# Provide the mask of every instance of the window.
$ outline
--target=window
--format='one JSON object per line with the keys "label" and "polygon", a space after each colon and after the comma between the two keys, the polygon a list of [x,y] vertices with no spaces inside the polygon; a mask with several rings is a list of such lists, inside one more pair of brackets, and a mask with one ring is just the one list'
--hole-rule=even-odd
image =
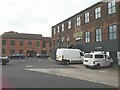
{"label": "window", "polygon": [[11,49],[10,52],[10,54],[14,54],[15,53],[14,49]]}
{"label": "window", "polygon": [[67,42],[67,45],[71,44],[70,43],[70,37],[67,36],[66,38]]}
{"label": "window", "polygon": [[80,16],[78,16],[77,19],[77,26],[80,26]]}
{"label": "window", "polygon": [[102,41],[102,30],[100,29],[96,29],[96,42]]}
{"label": "window", "polygon": [[85,58],[93,58],[93,55],[89,54],[87,54],[86,53]]}
{"label": "window", "polygon": [[32,41],[28,41],[28,45],[31,46],[32,45]]}
{"label": "window", "polygon": [[2,40],[2,45],[6,45],[6,40]]}
{"label": "window", "polygon": [[99,7],[95,9],[95,18],[97,19],[101,17],[101,7]]}
{"label": "window", "polygon": [[89,12],[88,12],[86,13],[85,14],[85,23],[88,23],[90,21],[89,18]]}
{"label": "window", "polygon": [[6,53],[6,49],[2,49],[2,54],[5,54]]}
{"label": "window", "polygon": [[15,40],[11,40],[11,45],[14,46],[15,44]]}
{"label": "window", "polygon": [[68,24],[68,29],[71,29],[71,21],[69,21]]}
{"label": "window", "polygon": [[104,58],[104,56],[102,55],[95,55],[95,58]]}
{"label": "window", "polygon": [[85,32],[85,42],[88,43],[90,42],[90,32]]}
{"label": "window", "polygon": [[62,24],[62,31],[64,31],[64,24]]}
{"label": "window", "polygon": [[117,39],[117,25],[111,25],[113,26],[109,26],[109,39],[112,40]]}
{"label": "window", "polygon": [[58,25],[57,32],[58,34],[60,31],[60,29]]}
{"label": "window", "polygon": [[108,14],[112,14],[116,12],[115,0],[110,1],[112,2],[108,2]]}
{"label": "window", "polygon": [[23,46],[24,45],[24,41],[22,40],[20,40],[20,46]]}
{"label": "window", "polygon": [[62,37],[62,45],[64,45],[64,37]]}
{"label": "window", "polygon": [[36,41],[36,47],[39,47],[40,46],[40,42],[38,41]]}
{"label": "window", "polygon": [[110,61],[110,57],[108,55],[104,55],[106,59],[109,59]]}
{"label": "window", "polygon": [[41,41],[43,42],[43,48],[46,48],[46,40]]}
{"label": "window", "polygon": [[21,54],[23,54],[23,49],[20,49],[19,52]]}

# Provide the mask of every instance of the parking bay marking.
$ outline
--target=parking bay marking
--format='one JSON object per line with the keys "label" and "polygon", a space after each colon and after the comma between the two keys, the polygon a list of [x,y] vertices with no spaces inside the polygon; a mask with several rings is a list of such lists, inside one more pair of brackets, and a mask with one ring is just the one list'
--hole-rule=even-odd
{"label": "parking bay marking", "polygon": [[31,65],[28,65],[24,67],[28,68],[33,68],[35,66]]}

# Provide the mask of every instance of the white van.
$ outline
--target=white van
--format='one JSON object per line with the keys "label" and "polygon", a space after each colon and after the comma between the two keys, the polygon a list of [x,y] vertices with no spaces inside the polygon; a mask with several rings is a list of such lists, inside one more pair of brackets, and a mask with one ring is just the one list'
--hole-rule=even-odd
{"label": "white van", "polygon": [[113,61],[108,55],[101,53],[97,53],[99,52],[95,53],[87,53],[84,55],[84,59],[83,64],[84,65],[88,68],[89,67],[100,68],[101,67],[112,66],[113,65]]}
{"label": "white van", "polygon": [[78,49],[71,49],[63,48],[59,48],[61,49],[57,49],[56,54],[56,60],[60,62],[62,63],[60,64],[66,64],[78,62],[76,63],[82,63],[83,61],[83,57],[84,55],[82,51]]}

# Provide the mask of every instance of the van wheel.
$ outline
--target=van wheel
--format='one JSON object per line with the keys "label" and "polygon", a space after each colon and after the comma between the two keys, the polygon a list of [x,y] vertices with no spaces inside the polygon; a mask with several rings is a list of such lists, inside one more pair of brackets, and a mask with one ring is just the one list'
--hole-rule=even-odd
{"label": "van wheel", "polygon": [[66,60],[66,64],[69,65],[70,63],[69,59],[67,62]]}
{"label": "van wheel", "polygon": [[89,66],[86,66],[86,68],[89,68]]}
{"label": "van wheel", "polygon": [[62,60],[61,65],[64,65],[66,63],[63,61]]}
{"label": "van wheel", "polygon": [[114,66],[113,65],[113,63],[110,63],[110,67]]}
{"label": "van wheel", "polygon": [[100,64],[97,64],[96,67],[98,69],[100,69]]}

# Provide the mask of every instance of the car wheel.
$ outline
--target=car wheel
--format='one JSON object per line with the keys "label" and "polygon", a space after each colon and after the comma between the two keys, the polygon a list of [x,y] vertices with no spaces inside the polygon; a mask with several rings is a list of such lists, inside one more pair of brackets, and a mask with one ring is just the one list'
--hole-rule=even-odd
{"label": "car wheel", "polygon": [[100,64],[97,64],[96,67],[98,69],[100,69]]}
{"label": "car wheel", "polygon": [[61,64],[62,65],[65,63],[62,61]]}
{"label": "car wheel", "polygon": [[61,64],[64,65],[66,64],[66,61],[62,60]]}
{"label": "car wheel", "polygon": [[86,68],[89,68],[89,66],[86,66]]}

